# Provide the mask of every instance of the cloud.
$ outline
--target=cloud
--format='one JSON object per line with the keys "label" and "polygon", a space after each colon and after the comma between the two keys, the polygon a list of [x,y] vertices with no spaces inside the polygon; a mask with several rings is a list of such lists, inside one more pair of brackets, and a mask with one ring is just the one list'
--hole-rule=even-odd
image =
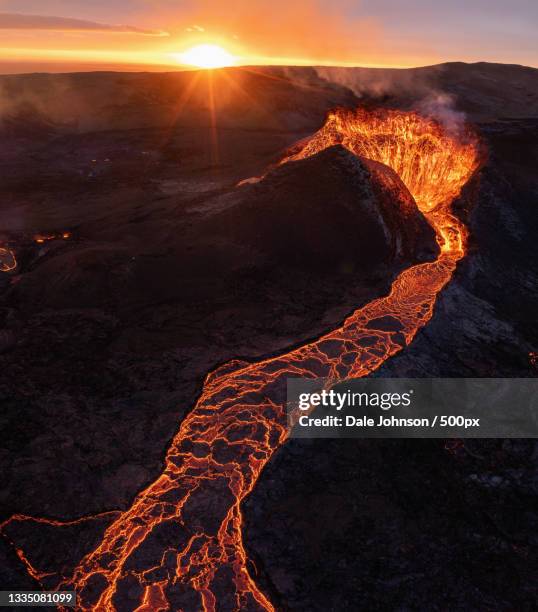
{"label": "cloud", "polygon": [[169,35],[166,31],[138,28],[126,25],[115,25],[77,19],[52,16],[35,15],[8,13],[0,13],[0,29],[19,30],[46,30],[72,32],[97,32],[110,33],[129,34],[160,37]]}

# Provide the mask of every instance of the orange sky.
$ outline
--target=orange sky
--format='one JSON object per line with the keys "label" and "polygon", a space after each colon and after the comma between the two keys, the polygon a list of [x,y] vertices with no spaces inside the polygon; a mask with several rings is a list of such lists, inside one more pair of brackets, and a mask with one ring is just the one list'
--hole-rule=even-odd
{"label": "orange sky", "polygon": [[416,66],[448,61],[494,61],[538,65],[538,46],[535,27],[538,22],[538,3],[534,0],[513,0],[509,3],[498,0],[452,0],[448,3],[419,0],[331,0],[94,0],[0,0],[0,71],[83,69],[179,66],[180,54],[192,45],[204,43],[219,44],[234,55],[238,64],[320,64],[398,66]]}

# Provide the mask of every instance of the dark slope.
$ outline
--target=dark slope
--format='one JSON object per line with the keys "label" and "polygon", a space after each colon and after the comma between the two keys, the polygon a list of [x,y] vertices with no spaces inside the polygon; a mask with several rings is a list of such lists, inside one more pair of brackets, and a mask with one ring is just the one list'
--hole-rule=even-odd
{"label": "dark slope", "polygon": [[278,271],[279,275],[304,275],[295,281],[301,284],[315,279],[320,286],[340,277],[344,283],[361,284],[365,278],[374,277],[382,271],[421,260],[427,256],[433,257],[437,249],[433,230],[420,213],[406,187],[390,168],[355,156],[337,144],[307,159],[288,163],[274,169],[260,182],[240,188],[232,198],[207,204],[224,210],[210,215],[183,238],[185,250],[195,247],[192,234],[203,236],[204,243],[198,245],[199,252],[188,255],[196,269],[197,255],[212,256],[211,270],[254,266]]}
{"label": "dark slope", "polygon": [[[398,107],[404,109],[422,107],[427,111],[436,113],[448,120],[454,120],[449,111],[463,112],[472,121],[489,120],[497,118],[526,118],[538,115],[538,69],[524,66],[481,62],[469,64],[458,61],[431,66],[407,69],[355,68],[321,67],[312,69],[321,82],[348,87],[363,103]],[[299,67],[294,77],[299,81],[310,81],[313,77],[311,73],[304,74]]]}
{"label": "dark slope", "polygon": [[164,73],[122,73],[106,72],[55,74],[0,75],[0,128],[4,134],[27,135],[29,124],[36,130],[40,124],[43,130],[64,133],[154,128],[203,127],[215,122],[220,128],[278,130],[298,130],[317,126],[331,106],[353,103],[354,95],[346,88],[335,84],[318,82],[310,84],[276,78],[255,68],[230,68],[213,71],[183,71]]}

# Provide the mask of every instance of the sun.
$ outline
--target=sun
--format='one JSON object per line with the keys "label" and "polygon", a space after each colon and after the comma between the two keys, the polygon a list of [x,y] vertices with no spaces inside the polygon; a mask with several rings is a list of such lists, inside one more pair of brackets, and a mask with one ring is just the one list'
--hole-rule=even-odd
{"label": "sun", "polygon": [[198,67],[207,69],[224,67],[233,65],[236,62],[234,56],[220,46],[211,44],[199,44],[176,56],[182,63]]}

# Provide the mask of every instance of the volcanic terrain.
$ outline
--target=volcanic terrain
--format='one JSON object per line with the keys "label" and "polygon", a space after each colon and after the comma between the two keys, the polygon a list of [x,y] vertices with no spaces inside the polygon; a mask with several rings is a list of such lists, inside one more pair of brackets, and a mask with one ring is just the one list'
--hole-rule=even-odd
{"label": "volcanic terrain", "polygon": [[[358,375],[395,376],[536,376],[537,332],[538,71],[520,66],[448,64],[413,70],[306,68],[229,69],[207,73],[27,75],[1,76],[0,213],[0,399],[3,409],[0,566],[4,588],[52,588],[76,574],[84,605],[131,610],[145,597],[157,609],[162,595],[175,609],[198,610],[212,600],[200,585],[207,579],[217,610],[248,609],[319,610],[346,609],[532,609],[535,599],[538,449],[533,441],[290,441],[277,450],[279,419],[265,425],[272,434],[263,444],[246,417],[243,431],[226,432],[226,448],[195,440],[189,419],[202,418],[221,385],[235,389],[247,407],[257,403],[240,395],[256,377],[273,384],[258,402],[282,393],[271,362],[284,368],[286,354],[308,371],[320,335],[345,332],[344,319],[371,302],[388,295],[393,281],[413,266],[429,272],[436,291],[417,285],[427,307],[398,327],[384,329],[370,316],[371,362],[343,360],[339,365]],[[378,146],[381,131],[367,136],[344,131],[356,107],[382,113],[381,127],[408,124],[419,139],[415,111],[449,141],[465,143],[448,158],[465,168],[444,200],[437,187],[425,192],[418,166],[409,174]],[[146,524],[149,536],[116,576],[114,559],[124,550],[113,529],[129,534],[136,524]],[[192,545],[201,532],[200,551],[187,550],[191,573],[172,585],[175,569],[162,552]],[[164,505],[186,499],[181,530],[163,509],[160,530],[154,529],[155,499]],[[200,467],[207,456],[220,465],[238,460],[244,484],[235,482],[235,473]],[[177,456],[189,457],[184,473]],[[429,210],[441,203],[444,217]],[[234,452],[244,435],[242,455]]]}

